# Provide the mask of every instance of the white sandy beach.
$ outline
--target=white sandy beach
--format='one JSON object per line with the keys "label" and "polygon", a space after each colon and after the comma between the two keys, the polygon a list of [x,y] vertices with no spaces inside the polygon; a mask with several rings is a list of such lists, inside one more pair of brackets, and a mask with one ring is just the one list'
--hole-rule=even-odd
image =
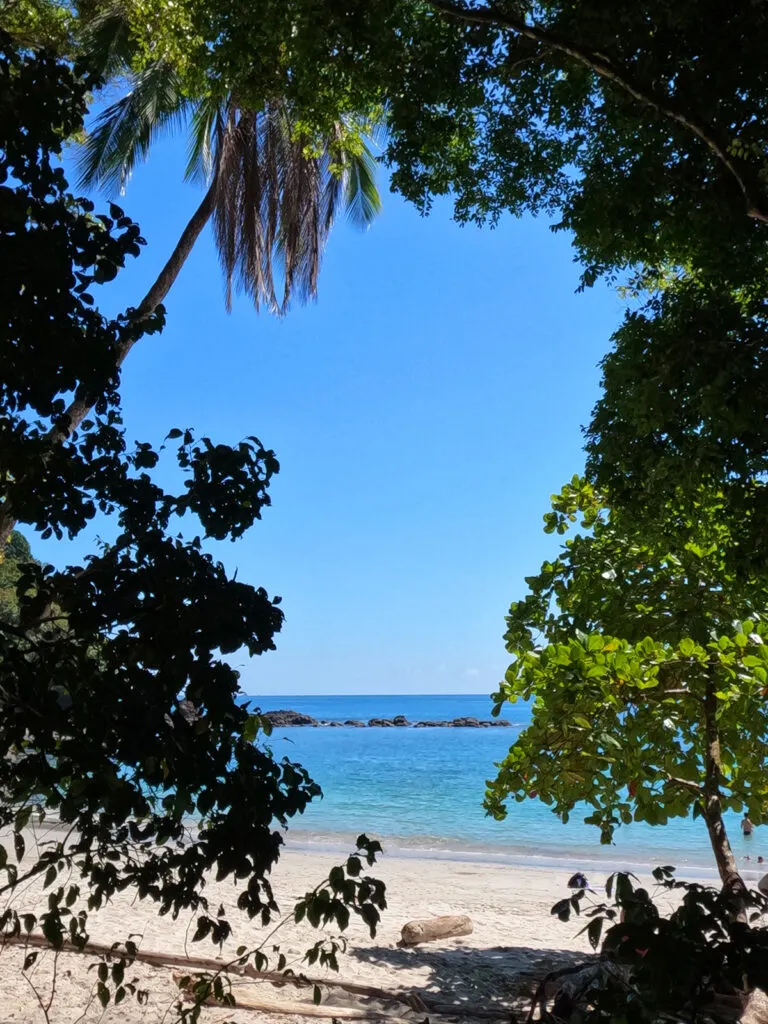
{"label": "white sandy beach", "polygon": [[[547,970],[574,962],[574,955],[590,956],[586,936],[576,936],[583,922],[561,923],[549,913],[554,902],[566,894],[566,872],[444,860],[384,857],[371,873],[386,881],[389,905],[376,938],[371,939],[362,923],[354,920],[347,933],[349,944],[338,975],[307,967],[305,972],[402,993],[416,992],[434,1001],[454,1004],[471,1017],[473,1008],[510,1006],[527,996]],[[52,1024],[99,1021],[151,1022],[176,1019],[172,1008],[178,996],[170,969],[137,966],[131,973],[151,995],[143,1006],[130,998],[104,1011],[91,997],[96,980],[92,957],[71,953],[58,957],[55,996],[48,1016]],[[179,953],[200,956],[216,956],[218,950],[206,942],[194,944],[187,940],[190,918],[175,920],[155,915],[153,905],[120,900],[90,918],[89,930],[92,941],[111,942],[137,932],[140,949]],[[326,875],[330,867],[342,859],[338,855],[286,851],[272,877],[281,908],[288,912],[297,898]],[[46,1018],[35,994],[19,972],[24,950],[9,946],[0,955],[1,1022],[44,1022]],[[409,949],[396,946],[404,922],[444,914],[467,914],[475,927],[470,936],[428,943]],[[398,1019],[424,1020],[401,1002],[371,999],[330,987],[323,990],[323,1004],[350,1019],[357,1008],[372,1017],[383,1013]],[[312,990],[252,981],[236,982],[235,997],[265,1003],[300,1001],[312,1005]],[[310,926],[288,923],[266,947],[278,942],[296,970],[301,970],[300,954],[319,937]],[[233,912],[235,935],[225,947],[223,959],[232,959],[239,944],[255,946],[264,936],[257,925]],[[30,973],[44,1003],[49,997],[54,955],[46,951]],[[228,1020],[252,1022],[264,1013],[205,1007],[201,1020],[215,1024]],[[229,885],[209,886],[210,901],[229,901],[234,891]],[[267,1024],[298,1024],[300,1017],[267,1013]],[[597,888],[605,879],[594,875],[589,881]],[[35,903],[34,893],[28,893],[24,909]]]}

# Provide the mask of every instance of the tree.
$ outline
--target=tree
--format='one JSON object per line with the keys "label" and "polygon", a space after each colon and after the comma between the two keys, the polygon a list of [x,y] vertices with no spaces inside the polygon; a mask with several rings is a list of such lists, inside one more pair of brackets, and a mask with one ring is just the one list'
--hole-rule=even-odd
{"label": "tree", "polygon": [[[0,930],[12,936],[39,923],[53,946],[87,941],[87,913],[125,889],[156,903],[160,912],[196,911],[196,938],[224,942],[232,929],[226,914],[209,907],[204,885],[209,874],[234,880],[238,909],[267,923],[277,911],[268,878],[288,824],[320,791],[302,767],[286,759],[277,762],[264,741],[264,721],[246,705],[228,655],[245,649],[251,657],[272,649],[283,619],[278,598],[231,577],[204,549],[205,538],[241,537],[269,504],[268,484],[279,468],[274,453],[253,437],[231,447],[174,427],[159,452],[143,441],[128,447],[119,411],[119,345],[162,327],[162,310],[148,316],[131,309],[111,320],[99,312],[93,294],[141,249],[140,229],[113,203],[109,215],[94,215],[92,204],[72,197],[57,159],[64,139],[81,129],[89,81],[61,60],[19,52],[4,36],[0,53],[0,296],[4,314],[0,332],[0,502],[12,500],[15,516],[47,536],[76,535],[99,513],[112,517],[117,537],[79,565],[58,571],[28,559],[28,549],[17,539],[12,547],[24,560],[16,574],[14,614],[0,617],[0,747],[10,755],[0,760],[0,828],[13,834],[13,850],[0,846],[1,893],[18,898],[0,914]],[[362,874],[364,856],[372,862],[378,846],[361,837],[361,848],[304,902],[309,921],[345,923],[354,912],[374,928],[385,899],[382,884]],[[69,829],[60,840],[25,857],[25,826],[52,813]],[[47,910],[39,916],[23,913],[24,883],[40,877],[49,892]],[[65,434],[70,395],[98,395],[91,417]],[[183,480],[178,492],[165,491],[152,476],[161,455],[175,458]],[[177,530],[182,516],[193,535],[186,541]],[[111,997],[102,977],[98,998]],[[81,881],[67,880],[73,866]]]}
{"label": "tree", "polygon": [[158,135],[187,123],[190,133],[187,177],[205,184],[206,193],[170,259],[143,301],[149,310],[162,302],[201,231],[213,217],[217,247],[226,279],[226,302],[230,308],[233,280],[252,298],[257,309],[263,301],[272,312],[285,312],[292,297],[303,299],[316,296],[320,261],[329,231],[341,206],[356,225],[367,229],[382,205],[375,183],[375,161],[365,138],[371,124],[345,110],[323,136],[308,134],[288,102],[278,94],[251,108],[219,83],[206,82],[191,91],[170,60],[158,58],[134,70],[138,54],[124,7],[103,4],[83,20],[81,49],[88,64],[110,80],[124,83],[124,95],[100,113],[85,142],[81,160],[81,185],[123,190],[136,164],[146,158]]}
{"label": "tree", "polygon": [[768,822],[768,773],[765,766],[768,729],[768,581],[763,573],[737,575],[727,569],[730,534],[722,519],[722,496],[701,492],[697,521],[686,524],[689,539],[680,551],[663,547],[655,538],[640,539],[584,479],[575,478],[553,500],[552,510],[545,518],[547,532],[565,533],[580,516],[584,532],[569,538],[556,558],[527,580],[529,594],[511,606],[505,640],[514,659],[495,698],[497,714],[504,701],[532,700],[532,721],[513,745],[488,789],[485,806],[498,818],[505,817],[507,800],[537,797],[565,822],[579,804],[587,804],[586,822],[599,827],[602,842],[610,843],[616,827],[634,820],[660,826],[672,818],[691,815],[703,819],[723,884],[739,884],[738,871],[724,824],[723,812],[747,810],[755,822]]}
{"label": "tree", "polygon": [[[248,109],[231,92],[221,96],[211,89],[190,99],[172,64],[156,61],[137,74],[130,71],[134,55],[122,11],[110,8],[85,26],[84,50],[89,63],[125,84],[124,96],[101,112],[85,141],[81,158],[81,185],[123,191],[136,164],[147,157],[157,136],[187,123],[190,131],[187,177],[205,184],[206,194],[186,233],[186,249],[176,256],[180,265],[208,220],[213,219],[217,245],[226,280],[226,301],[229,309],[234,279],[258,309],[263,301],[272,312],[285,313],[292,297],[316,297],[321,255],[340,206],[356,226],[366,229],[382,208],[375,180],[375,160],[365,138],[373,126],[349,113],[339,117],[325,137],[306,136],[288,104],[281,97],[272,97],[260,108]],[[165,268],[145,302],[161,302],[172,283]]]}
{"label": "tree", "polygon": [[[321,257],[331,226],[341,205],[358,226],[367,227],[379,212],[381,203],[375,182],[375,162],[363,134],[368,126],[359,119],[344,114],[323,138],[305,136],[286,102],[273,98],[258,110],[245,109],[231,93],[220,96],[209,88],[190,98],[171,64],[159,59],[135,74],[130,70],[135,51],[122,7],[114,5],[84,13],[77,43],[70,44],[90,68],[94,85],[101,76],[126,82],[127,92],[101,114],[85,143],[81,184],[124,186],[136,162],[144,158],[157,135],[188,120],[192,131],[188,175],[206,184],[205,196],[188,222],[166,264],[138,306],[137,316],[150,316],[161,306],[206,224],[213,218],[217,247],[225,273],[227,308],[231,303],[233,281],[253,299],[257,309],[263,300],[272,311],[285,312],[292,297],[315,297]],[[85,394],[70,404],[55,436],[60,440],[77,428],[90,411],[97,394]],[[0,546],[7,540],[16,522],[10,503],[0,512]],[[120,367],[137,338],[124,336],[115,353]],[[282,297],[277,296],[276,277],[282,278]]]}
{"label": "tree", "polygon": [[73,30],[76,20],[76,12],[71,6],[52,0],[6,0],[0,13],[0,29],[8,34],[19,47],[45,48],[67,53],[71,51],[73,43]]}

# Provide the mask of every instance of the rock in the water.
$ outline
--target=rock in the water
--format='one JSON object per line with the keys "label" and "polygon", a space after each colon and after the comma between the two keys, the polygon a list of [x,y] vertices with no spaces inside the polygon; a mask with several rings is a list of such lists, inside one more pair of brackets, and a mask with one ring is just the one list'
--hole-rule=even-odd
{"label": "rock in the water", "polygon": [[489,722],[490,726],[503,727],[511,727],[511,721],[504,719],[494,719]]}
{"label": "rock in the water", "polygon": [[[428,720],[412,723],[403,715],[397,715],[393,719],[373,718],[366,723],[370,727],[414,727],[421,728],[452,727],[470,727],[475,728],[493,726],[509,727],[511,723],[504,719],[485,720],[481,721],[473,717],[462,717],[451,720]],[[365,721],[349,719],[342,722],[338,720],[319,720],[295,710],[283,709],[265,712],[263,716],[275,727],[312,726],[336,727],[343,726],[362,728],[366,726]]]}
{"label": "rock in the water", "polygon": [[310,726],[318,724],[314,718],[299,712],[291,710],[277,710],[263,713],[263,717],[269,721],[272,725],[278,727],[301,726]]}

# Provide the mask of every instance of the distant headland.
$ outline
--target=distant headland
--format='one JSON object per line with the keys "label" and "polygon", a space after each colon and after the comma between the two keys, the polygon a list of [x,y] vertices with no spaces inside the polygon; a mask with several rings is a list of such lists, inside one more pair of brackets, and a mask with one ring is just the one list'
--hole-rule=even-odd
{"label": "distant headland", "polygon": [[473,717],[461,717],[448,720],[430,720],[411,722],[403,715],[398,715],[393,718],[371,718],[367,722],[357,719],[317,719],[303,713],[292,710],[275,710],[263,713],[262,717],[268,720],[273,726],[280,727],[302,726],[307,727],[353,727],[362,728],[369,727],[422,728],[444,727],[465,728],[511,727],[511,723],[505,719],[484,720]]}

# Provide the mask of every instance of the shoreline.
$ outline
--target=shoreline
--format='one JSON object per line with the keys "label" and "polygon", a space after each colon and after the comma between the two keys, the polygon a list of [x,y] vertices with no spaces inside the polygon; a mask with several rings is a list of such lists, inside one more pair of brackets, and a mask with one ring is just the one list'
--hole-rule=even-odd
{"label": "shoreline", "polygon": [[[392,860],[424,863],[473,865],[491,870],[503,868],[570,875],[578,871],[604,877],[616,872],[625,872],[650,878],[655,867],[666,865],[674,867],[676,880],[718,885],[719,881],[714,859],[709,863],[677,857],[681,850],[635,851],[629,855],[616,847],[552,845],[552,849],[536,849],[521,845],[513,846],[432,835],[386,835],[370,830],[369,837],[380,841],[383,851],[379,862]],[[320,858],[347,856],[354,848],[358,832],[322,831],[294,826],[282,833],[284,842],[281,858],[295,854]],[[746,863],[744,856],[737,856],[739,870],[746,883],[756,883],[768,869],[756,863],[757,845],[754,853]],[[50,816],[36,830],[40,840],[47,832],[58,833],[64,828],[56,817]],[[194,828],[194,819],[189,819],[189,826]]]}
{"label": "shoreline", "polygon": [[[577,871],[607,876],[620,870],[649,878],[655,867],[670,864],[676,868],[675,876],[679,880],[718,884],[718,873],[713,859],[711,864],[676,859],[667,852],[629,856],[614,848],[559,847],[562,853],[546,850],[467,842],[444,837],[382,836],[371,832],[371,837],[380,841],[384,851],[382,859],[453,864],[469,864],[490,869],[508,868],[570,875]],[[285,853],[302,853],[309,856],[344,855],[354,846],[355,836],[351,833],[321,833],[308,829],[291,828],[285,836]],[[753,861],[738,865],[746,882],[757,881],[765,872]]]}

